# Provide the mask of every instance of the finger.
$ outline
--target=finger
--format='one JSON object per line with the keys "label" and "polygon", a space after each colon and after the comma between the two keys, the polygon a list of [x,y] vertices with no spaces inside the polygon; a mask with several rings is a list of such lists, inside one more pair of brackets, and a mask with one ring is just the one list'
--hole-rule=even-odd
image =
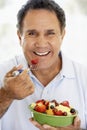
{"label": "finger", "polygon": [[23,65],[21,64],[16,67],[18,71],[19,70],[23,68]]}
{"label": "finger", "polygon": [[29,80],[29,83],[31,81],[29,75],[28,74],[28,70],[27,69],[23,70],[19,75],[15,76],[20,78],[20,79],[24,81],[25,79],[28,80]]}
{"label": "finger", "polygon": [[77,116],[74,120],[74,127],[76,128],[80,128],[81,122],[80,118],[78,117]]}
{"label": "finger", "polygon": [[60,128],[58,128],[52,127],[46,124],[42,125],[41,125],[32,118],[29,119],[33,124],[34,125],[41,130],[60,130]]}
{"label": "finger", "polygon": [[21,65],[17,65],[19,66],[14,66],[6,75],[6,77],[12,77],[13,75],[12,74],[13,72],[22,68],[24,67]]}
{"label": "finger", "polygon": [[12,72],[16,70],[16,67],[13,67],[12,70],[11,70],[7,73],[5,77],[11,77],[12,76]]}
{"label": "finger", "polygon": [[42,130],[43,130],[43,127],[37,122],[32,118],[29,119],[32,124],[38,128]]}
{"label": "finger", "polygon": [[50,126],[46,124],[44,124],[43,127],[45,130],[60,130],[60,128],[55,128]]}

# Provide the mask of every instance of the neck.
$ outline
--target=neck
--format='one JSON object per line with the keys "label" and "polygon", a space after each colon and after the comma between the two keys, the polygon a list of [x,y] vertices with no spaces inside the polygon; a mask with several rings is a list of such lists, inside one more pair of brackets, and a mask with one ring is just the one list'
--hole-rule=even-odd
{"label": "neck", "polygon": [[62,67],[62,62],[61,58],[58,58],[57,62],[53,63],[55,64],[50,67],[49,68],[36,71],[33,71],[33,73],[41,83],[45,86],[59,73]]}

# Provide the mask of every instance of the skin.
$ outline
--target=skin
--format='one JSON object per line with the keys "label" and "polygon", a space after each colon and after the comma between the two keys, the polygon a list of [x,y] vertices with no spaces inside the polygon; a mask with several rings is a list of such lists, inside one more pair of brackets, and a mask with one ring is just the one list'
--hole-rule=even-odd
{"label": "skin", "polygon": [[[34,74],[45,87],[57,74],[58,74],[62,67],[62,61],[60,57],[58,55],[59,52],[62,44],[63,38],[65,34],[65,29],[61,30],[59,22],[54,12],[51,12],[46,10],[40,9],[42,10],[32,10],[28,12],[23,21],[23,30],[21,34],[18,30],[18,36],[20,41],[20,45],[21,45],[25,56],[29,64],[31,64],[30,61],[35,58],[38,58],[39,60],[37,65],[37,69],[32,71]],[[41,125],[37,122],[32,119],[29,120],[35,125],[35,126],[41,130],[67,130],[71,130],[80,128],[80,119],[78,118],[77,117],[74,121],[73,125],[65,128],[55,128],[48,125]],[[45,55],[39,55],[37,54],[48,53]],[[50,76],[49,74],[50,71]]]}
{"label": "skin", "polygon": [[[36,10],[32,10],[28,12],[24,19],[23,24],[22,35],[18,30],[18,36],[20,40],[20,45],[21,45],[25,56],[29,64],[30,64],[30,61],[35,58],[38,58],[37,71],[33,71],[34,75],[39,79],[41,83],[45,86],[51,81],[60,70],[62,66],[61,60],[59,56],[58,58],[58,54],[60,50],[63,38],[65,33],[65,28],[61,33],[61,30],[59,22],[54,12],[50,12],[46,10],[42,10],[42,8],[40,11]],[[39,54],[45,53],[49,53],[46,55],[41,56],[36,54],[37,53],[41,53]],[[48,78],[49,73],[50,71],[50,75]],[[53,70],[55,71],[52,71]]]}
{"label": "skin", "polygon": [[72,125],[65,127],[56,127],[58,128],[52,127],[46,124],[42,125],[41,125],[37,122],[33,120],[33,118],[30,119],[31,123],[41,130],[81,130],[80,127],[80,122],[81,124],[79,117],[76,117],[74,121],[73,125]]}
{"label": "skin", "polygon": [[24,98],[28,96],[29,95],[31,95],[34,91],[34,86],[30,79],[30,78],[27,73],[27,70],[25,70],[19,75],[15,77],[12,76],[13,71],[17,70],[22,69],[22,65],[17,66],[19,67],[15,67],[5,75],[4,81],[4,85],[3,86],[0,90],[0,119],[8,109],[9,108],[11,104],[14,100],[15,99],[19,100]]}

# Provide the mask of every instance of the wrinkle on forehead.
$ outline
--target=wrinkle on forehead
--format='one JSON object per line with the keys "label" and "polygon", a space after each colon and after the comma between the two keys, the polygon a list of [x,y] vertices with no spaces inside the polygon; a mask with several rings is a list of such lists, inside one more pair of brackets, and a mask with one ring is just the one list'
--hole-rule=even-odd
{"label": "wrinkle on forehead", "polygon": [[60,25],[55,13],[53,12],[51,12],[47,10],[32,10],[28,12],[25,17],[23,23],[24,27],[28,29],[34,29],[41,30],[54,29],[55,28],[56,29],[57,28],[58,30],[58,27],[60,31]]}

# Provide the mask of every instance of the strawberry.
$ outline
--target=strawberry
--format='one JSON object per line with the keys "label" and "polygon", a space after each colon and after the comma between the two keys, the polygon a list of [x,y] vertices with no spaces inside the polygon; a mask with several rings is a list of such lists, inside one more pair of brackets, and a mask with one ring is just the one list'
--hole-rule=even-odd
{"label": "strawberry", "polygon": [[49,109],[49,101],[46,100],[44,104],[46,107],[46,109]]}
{"label": "strawberry", "polygon": [[60,110],[55,109],[54,110],[53,109],[54,115],[61,116],[63,115],[63,112]]}
{"label": "strawberry", "polygon": [[37,104],[34,109],[35,111],[43,113],[46,111],[46,106],[42,103],[41,102]]}
{"label": "strawberry", "polygon": [[36,101],[36,104],[40,103],[44,104],[45,102],[45,100],[43,99]]}
{"label": "strawberry", "polygon": [[64,101],[61,103],[60,104],[67,107],[71,107],[69,105],[69,102],[67,101]]}
{"label": "strawberry", "polygon": [[36,64],[38,63],[38,59],[34,59],[30,61],[32,62],[31,63],[35,65]]}

